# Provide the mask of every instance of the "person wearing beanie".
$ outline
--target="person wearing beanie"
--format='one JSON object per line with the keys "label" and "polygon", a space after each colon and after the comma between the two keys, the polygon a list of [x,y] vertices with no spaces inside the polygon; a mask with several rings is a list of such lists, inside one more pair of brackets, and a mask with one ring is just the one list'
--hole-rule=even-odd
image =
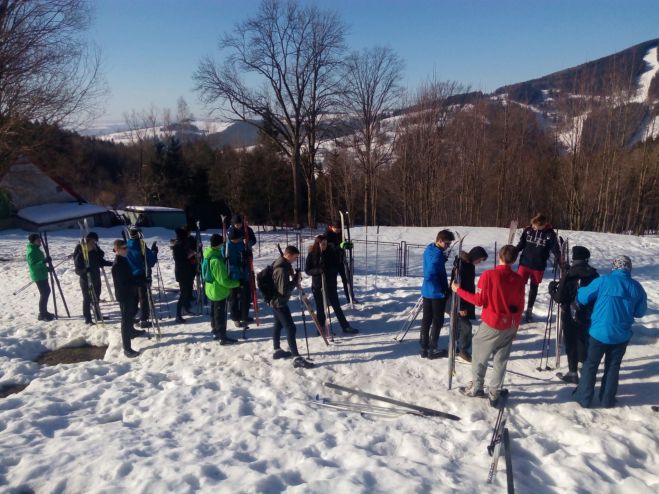
{"label": "person wearing beanie", "polygon": [[628,256],[620,256],[613,260],[611,273],[593,280],[589,285],[578,289],[577,302],[583,306],[594,302],[587,352],[578,386],[573,394],[573,399],[584,408],[590,408],[593,401],[597,370],[603,357],[605,364],[599,392],[600,405],[607,408],[615,406],[621,362],[632,335],[631,328],[635,318],[643,317],[647,311],[647,295],[640,283],[631,277],[632,261]]}
{"label": "person wearing beanie", "polygon": [[549,256],[553,252],[556,265],[560,257],[560,251],[557,234],[549,224],[547,218],[542,214],[538,214],[531,219],[531,224],[524,229],[516,248],[520,256],[519,261],[518,272],[523,278],[525,283],[530,279],[530,285],[525,318],[525,322],[533,322],[533,308],[537,295],[539,285],[542,281]]}
{"label": "person wearing beanie", "polygon": [[225,259],[228,259],[228,267],[230,279],[239,281],[239,285],[231,290],[229,299],[231,319],[236,327],[248,328],[248,323],[254,320],[248,315],[252,297],[250,284],[249,261],[252,255],[252,248],[256,243],[256,238],[252,229],[248,227],[248,242],[244,242],[244,228],[242,215],[234,214],[231,219],[232,223],[227,232],[228,241],[225,245],[223,254]]}
{"label": "person wearing beanie", "polygon": [[[94,305],[95,319],[99,322],[102,318],[99,304],[102,287],[101,274],[101,269],[105,266],[113,266],[112,262],[105,259],[105,254],[98,244],[99,236],[94,232],[89,232],[76,246],[73,253],[73,257],[75,272],[79,277],[79,283],[82,295],[82,311],[85,323],[90,325],[95,323],[92,319],[91,306]],[[85,260],[85,255],[83,249],[86,248],[88,261]],[[91,300],[95,297],[95,303]]]}
{"label": "person wearing beanie", "polygon": [[171,246],[175,267],[175,278],[179,285],[179,297],[176,309],[176,323],[186,323],[182,316],[185,311],[186,315],[192,315],[191,305],[193,290],[194,280],[197,273],[197,254],[190,239],[188,228],[183,227],[175,229],[176,238]]}
{"label": "person wearing beanie", "polygon": [[[459,287],[471,293],[475,293],[475,270],[477,265],[487,260],[488,255],[484,248],[478,246],[473,248],[468,252],[462,251],[456,257],[451,274],[451,285],[456,280],[457,270],[459,264],[459,278],[460,280]],[[471,319],[476,319],[475,306],[471,303],[465,300],[459,299],[458,320],[457,356],[466,362],[471,362],[472,330],[472,326]],[[454,295],[450,292],[449,299],[446,304],[446,312],[450,313],[452,296]]]}
{"label": "person wearing beanie", "polygon": [[129,235],[127,242],[127,259],[132,271],[138,285],[138,294],[140,314],[140,327],[145,328],[152,326],[149,320],[150,315],[148,292],[151,282],[151,270],[157,261],[158,248],[155,241],[152,244],[151,248],[147,247],[141,232],[138,228],[133,226],[128,229]]}
{"label": "person wearing beanie", "polygon": [[202,275],[204,282],[204,288],[206,296],[211,303],[211,326],[212,334],[215,340],[219,341],[220,345],[229,345],[237,343],[237,340],[227,336],[226,306],[226,302],[231,290],[239,286],[240,282],[236,280],[231,280],[227,271],[226,260],[223,255],[222,250],[223,240],[221,235],[217,234],[213,234],[210,239],[210,246],[203,250]]}
{"label": "person wearing beanie", "polygon": [[29,270],[30,278],[36,285],[40,295],[38,307],[39,306],[38,321],[50,321],[54,319],[55,315],[47,311],[47,304],[51,291],[48,280],[48,271],[49,273],[48,263],[50,260],[41,249],[41,238],[39,234],[33,233],[28,236],[28,244],[26,250],[26,258]]}
{"label": "person wearing beanie", "polygon": [[561,323],[563,331],[565,348],[568,364],[568,372],[558,376],[567,383],[579,384],[578,372],[578,364],[584,362],[586,354],[588,339],[588,334],[594,302],[581,306],[576,301],[578,287],[586,287],[599,276],[596,270],[588,264],[590,257],[590,252],[585,246],[573,246],[572,251],[572,265],[565,270],[560,280],[549,282],[549,293],[555,302],[561,305]]}
{"label": "person wearing beanie", "polygon": [[423,281],[421,289],[423,300],[422,310],[423,314],[420,335],[420,354],[422,358],[434,359],[447,356],[448,352],[444,350],[438,350],[437,345],[441,328],[444,322],[444,315],[449,288],[445,264],[447,260],[447,251],[455,239],[454,234],[448,230],[440,230],[436,236],[436,240],[425,248],[423,256]]}
{"label": "person wearing beanie", "polygon": [[326,229],[324,234],[327,239],[327,243],[335,249],[339,256],[338,274],[341,278],[345,297],[347,302],[350,302],[352,294],[352,301],[357,303],[352,286],[348,278],[346,270],[346,252],[345,245],[343,241],[343,232],[341,228],[335,224],[329,224]]}

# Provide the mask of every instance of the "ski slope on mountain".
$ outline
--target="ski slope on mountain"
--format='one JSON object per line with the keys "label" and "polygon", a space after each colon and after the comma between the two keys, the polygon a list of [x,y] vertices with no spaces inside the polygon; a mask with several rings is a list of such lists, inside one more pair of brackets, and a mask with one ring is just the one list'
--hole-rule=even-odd
{"label": "ski slope on mountain", "polygon": [[[0,490],[22,492],[213,492],[304,493],[445,492],[492,493],[506,489],[503,457],[494,484],[486,484],[490,460],[486,450],[497,413],[486,401],[462,396],[456,389],[470,380],[470,365],[458,365],[453,390],[447,390],[447,361],[421,359],[418,355],[418,323],[402,344],[392,340],[420,293],[420,247],[410,259],[411,278],[394,277],[396,250],[385,243],[369,251],[367,276],[363,244],[356,243],[356,294],[361,304],[345,313],[359,333],[328,347],[314,333],[308,317],[309,348],[317,368],[309,370],[293,369],[291,361],[272,361],[271,312],[261,303],[262,325],[248,330],[248,340],[233,347],[222,347],[211,339],[208,315],[189,317],[186,325],[175,325],[172,318],[162,319],[163,340],[134,339],[141,356],[129,361],[121,352],[117,305],[105,302],[103,311],[112,317],[105,326],[86,327],[81,316],[81,294],[71,261],[57,269],[73,318],[44,323],[36,320],[37,289],[33,286],[15,297],[11,293],[28,281],[24,255],[27,232],[13,230],[0,233],[0,298],[5,302],[0,317],[0,385],[30,383],[24,391],[0,400]],[[547,310],[547,271],[536,305],[537,322],[523,325],[514,344],[505,386],[510,390],[508,427],[511,435],[516,492],[550,493],[581,492],[650,494],[659,491],[659,414],[650,407],[659,404],[659,238],[580,232],[559,232],[573,244],[585,245],[592,251],[592,265],[607,274],[612,257],[625,252],[634,262],[633,274],[648,292],[650,312],[634,324],[634,335],[623,361],[617,408],[585,410],[569,400],[572,389],[549,372],[536,372]],[[404,415],[386,418],[308,406],[308,400],[317,395],[361,404],[364,400],[323,387],[323,382],[331,382],[458,415],[460,421]],[[42,368],[32,360],[45,350],[86,343],[110,344],[104,360]],[[426,244],[433,240],[439,228],[369,228],[369,240]],[[491,255],[479,272],[492,266],[494,242],[505,243],[508,229],[455,227],[465,237],[464,250],[481,244]],[[165,287],[176,288],[171,251],[166,247],[173,232],[157,228],[144,230],[148,244],[157,239]],[[50,248],[55,264],[73,252],[78,232],[69,230],[49,233]],[[283,235],[265,234],[255,259],[258,270],[275,258],[275,242],[285,243]],[[120,237],[120,229],[98,229],[100,244],[111,259],[111,240]],[[307,353],[296,293],[291,302],[301,352]],[[364,240],[367,231],[356,227],[352,237]],[[447,348],[446,328],[440,336],[440,348]],[[168,293],[170,310],[174,312],[174,293]],[[229,336],[241,335],[229,324]],[[108,299],[104,285],[102,299]]]}

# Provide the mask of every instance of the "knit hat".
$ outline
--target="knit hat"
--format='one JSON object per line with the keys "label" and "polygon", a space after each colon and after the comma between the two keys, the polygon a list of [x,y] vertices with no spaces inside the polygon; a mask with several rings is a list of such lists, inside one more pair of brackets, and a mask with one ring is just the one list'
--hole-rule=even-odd
{"label": "knit hat", "polygon": [[241,224],[243,223],[243,219],[241,215],[239,214],[234,214],[231,218],[231,224]]}
{"label": "knit hat", "polygon": [[98,242],[99,238],[98,234],[95,232],[91,231],[86,235],[86,239],[89,240],[93,240],[97,242]]}
{"label": "knit hat", "polygon": [[586,247],[580,246],[574,246],[572,249],[572,259],[575,261],[583,260],[587,260],[590,259],[590,252]]}
{"label": "knit hat", "polygon": [[232,228],[229,233],[229,240],[236,240],[241,239],[243,235],[241,230],[236,228]]}
{"label": "knit hat", "polygon": [[211,247],[217,247],[221,245],[222,245],[223,241],[222,236],[216,233],[211,235],[210,239],[210,243]]}
{"label": "knit hat", "polygon": [[473,262],[478,259],[487,259],[488,255],[484,248],[478,246],[471,249],[468,254],[470,262],[474,263]]}
{"label": "knit hat", "polygon": [[28,241],[29,243],[33,243],[37,240],[40,239],[40,235],[36,233],[33,233],[28,236]]}
{"label": "knit hat", "polygon": [[632,262],[629,257],[624,255],[620,255],[614,259],[612,266],[612,270],[623,270],[631,273],[632,267]]}
{"label": "knit hat", "polygon": [[175,229],[175,233],[178,240],[185,240],[188,236],[188,232],[185,228],[181,227]]}

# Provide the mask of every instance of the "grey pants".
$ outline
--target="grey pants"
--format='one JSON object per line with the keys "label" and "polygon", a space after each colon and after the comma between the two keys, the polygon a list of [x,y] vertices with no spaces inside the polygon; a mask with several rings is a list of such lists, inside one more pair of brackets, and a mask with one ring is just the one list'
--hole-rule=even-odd
{"label": "grey pants", "polygon": [[503,383],[507,364],[510,354],[513,340],[517,330],[514,328],[503,330],[494,329],[482,321],[478,330],[472,341],[472,362],[473,390],[483,389],[488,360],[493,354],[493,369],[488,387],[491,394],[496,396]]}

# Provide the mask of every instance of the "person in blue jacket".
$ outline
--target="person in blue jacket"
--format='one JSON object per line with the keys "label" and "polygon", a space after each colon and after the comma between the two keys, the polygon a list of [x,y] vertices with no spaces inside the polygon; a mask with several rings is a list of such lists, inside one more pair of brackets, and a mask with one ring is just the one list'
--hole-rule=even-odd
{"label": "person in blue jacket", "polygon": [[647,295],[640,283],[631,278],[632,260],[626,256],[619,256],[613,261],[612,272],[608,275],[597,278],[587,286],[579,288],[576,301],[583,306],[594,301],[586,360],[583,365],[581,378],[572,398],[584,408],[591,408],[597,372],[602,356],[605,360],[604,371],[601,382],[599,396],[601,405],[606,408],[614,407],[621,362],[632,334],[631,327],[635,318],[643,317],[647,310]]}
{"label": "person in blue jacket", "polygon": [[150,249],[144,244],[144,255],[142,251],[142,243],[144,240],[139,229],[135,227],[130,227],[128,231],[129,235],[127,242],[127,259],[138,288],[138,293],[140,312],[140,327],[145,328],[150,326],[149,320],[150,314],[148,299],[148,288],[151,282],[151,269],[155,264],[157,260],[158,248],[154,241]]}
{"label": "person in blue jacket", "polygon": [[423,255],[423,282],[421,291],[423,299],[423,314],[420,339],[420,354],[422,358],[432,359],[447,356],[447,350],[439,351],[437,345],[440,331],[443,324],[446,301],[449,290],[445,265],[447,258],[445,252],[451,245],[455,238],[452,232],[448,230],[442,230],[437,233],[436,241],[427,246]]}

